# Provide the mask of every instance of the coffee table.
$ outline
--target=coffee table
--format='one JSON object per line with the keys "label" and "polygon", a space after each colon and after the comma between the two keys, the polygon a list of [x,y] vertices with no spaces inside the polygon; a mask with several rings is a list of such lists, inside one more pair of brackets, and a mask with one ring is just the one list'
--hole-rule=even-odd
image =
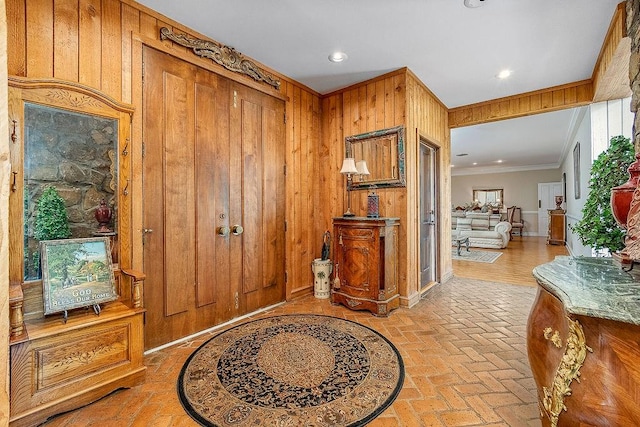
{"label": "coffee table", "polygon": [[457,255],[460,256],[461,254],[461,248],[463,244],[466,246],[466,251],[469,252],[469,237],[453,237],[452,239],[454,243],[457,243]]}

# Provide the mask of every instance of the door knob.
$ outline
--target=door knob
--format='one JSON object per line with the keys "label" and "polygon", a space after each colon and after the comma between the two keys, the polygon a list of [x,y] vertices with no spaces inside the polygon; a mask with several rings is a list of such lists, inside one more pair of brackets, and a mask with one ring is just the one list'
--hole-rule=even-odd
{"label": "door knob", "polygon": [[228,236],[230,231],[229,227],[225,226],[221,226],[217,228],[217,234],[221,236]]}
{"label": "door knob", "polygon": [[243,232],[244,231],[242,226],[240,225],[234,225],[232,228],[232,233],[235,235],[241,235]]}
{"label": "door knob", "polygon": [[146,228],[142,230],[144,231],[142,232],[147,233],[152,233],[153,231],[153,229]]}

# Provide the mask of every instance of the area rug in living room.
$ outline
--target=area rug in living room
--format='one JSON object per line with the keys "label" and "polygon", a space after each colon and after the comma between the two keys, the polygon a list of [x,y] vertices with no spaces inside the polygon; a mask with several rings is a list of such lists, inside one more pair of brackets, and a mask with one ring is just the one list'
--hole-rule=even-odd
{"label": "area rug in living room", "polygon": [[323,315],[301,314],[269,317],[248,322],[219,333],[201,346],[187,359],[178,378],[177,388],[181,403],[190,416],[204,426],[364,426],[392,404],[402,387],[404,379],[404,365],[400,353],[387,338],[370,328],[348,320]]}
{"label": "area rug in living room", "polygon": [[468,251],[463,247],[460,252],[460,257],[457,253],[457,248],[452,248],[452,259],[454,260],[475,261],[473,262],[491,263],[495,262],[502,254],[502,252],[496,252],[477,250],[470,250]]}

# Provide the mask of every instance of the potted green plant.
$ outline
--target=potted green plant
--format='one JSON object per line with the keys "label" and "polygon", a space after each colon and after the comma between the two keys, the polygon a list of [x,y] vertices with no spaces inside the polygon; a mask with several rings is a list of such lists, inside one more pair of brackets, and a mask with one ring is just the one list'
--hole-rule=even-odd
{"label": "potted green plant", "polygon": [[71,235],[65,203],[63,199],[54,187],[47,187],[43,192],[37,203],[34,230],[34,237],[38,240],[47,240],[67,238]]}
{"label": "potted green plant", "polygon": [[611,254],[624,248],[624,240],[625,230],[618,225],[612,213],[611,204],[611,189],[626,182],[629,177],[628,168],[634,160],[634,148],[629,139],[622,136],[615,136],[611,138],[609,148],[600,154],[592,164],[589,186],[590,190],[582,211],[582,219],[569,228],[577,234],[583,244],[591,247],[598,251],[605,249]]}

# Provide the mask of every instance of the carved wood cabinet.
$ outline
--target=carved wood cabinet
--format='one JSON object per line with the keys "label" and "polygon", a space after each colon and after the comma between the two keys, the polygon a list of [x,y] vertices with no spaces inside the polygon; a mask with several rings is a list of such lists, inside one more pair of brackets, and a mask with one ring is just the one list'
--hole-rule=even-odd
{"label": "carved wood cabinet", "polygon": [[71,313],[66,325],[59,315],[56,319],[37,319],[25,322],[25,328],[29,334],[12,340],[10,347],[11,368],[10,373],[11,413],[10,423],[12,427],[38,425],[52,415],[71,410],[92,402],[119,388],[138,386],[144,379],[146,367],[143,362],[143,319],[144,309],[133,309],[119,302],[106,304],[99,316],[80,310]]}
{"label": "carved wood cabinet", "polygon": [[334,277],[339,278],[339,285],[334,281],[331,293],[331,303],[342,304],[353,310],[367,310],[378,316],[387,316],[389,312],[399,306],[398,281],[398,240],[399,218],[338,217],[333,219],[334,233]]}
{"label": "carved wood cabinet", "polygon": [[564,245],[566,240],[565,233],[565,211],[561,209],[554,209],[552,210],[548,210],[549,218],[548,240],[548,244],[555,245]]}
{"label": "carved wood cabinet", "polygon": [[[10,335],[9,346],[10,414],[9,425],[13,427],[38,425],[53,415],[86,405],[120,388],[133,386],[144,381],[144,308],[143,273],[132,268],[131,186],[132,182],[131,135],[132,106],[120,103],[92,88],[78,83],[49,79],[33,79],[9,76],[9,117],[12,131],[10,148],[13,177],[9,199],[9,289]],[[118,215],[113,227],[112,268],[118,300],[102,303],[100,310],[89,307],[70,310],[65,321],[62,313],[44,314],[43,274],[37,268],[42,265],[38,243],[48,238],[36,238],[31,212],[44,188],[57,185],[69,211],[77,213],[68,217],[74,240],[91,237],[98,226],[84,210],[93,214],[101,199],[109,199]],[[63,286],[51,280],[51,288]],[[80,280],[79,287],[89,282]]]}
{"label": "carved wood cabinet", "polygon": [[640,308],[636,300],[640,292],[640,274],[624,271],[610,258],[587,258],[557,257],[554,261],[535,268],[533,272],[539,284],[537,295],[529,316],[527,328],[527,348],[530,365],[537,388],[538,402],[543,426],[640,426],[640,371],[638,367],[640,360]]}

